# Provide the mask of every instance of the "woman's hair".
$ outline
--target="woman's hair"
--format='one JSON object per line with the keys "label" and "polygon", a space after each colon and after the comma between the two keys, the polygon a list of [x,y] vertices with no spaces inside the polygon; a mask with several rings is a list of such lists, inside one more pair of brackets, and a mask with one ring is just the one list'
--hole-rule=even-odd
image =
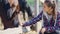
{"label": "woman's hair", "polygon": [[53,9],[52,14],[54,17],[55,15],[55,3],[52,2],[48,0],[47,0],[43,3],[46,3],[47,6],[52,8]]}

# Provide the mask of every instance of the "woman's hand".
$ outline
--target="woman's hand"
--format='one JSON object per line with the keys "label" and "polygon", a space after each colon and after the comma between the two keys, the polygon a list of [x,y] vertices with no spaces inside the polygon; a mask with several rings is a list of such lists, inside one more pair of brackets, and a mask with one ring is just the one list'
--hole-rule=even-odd
{"label": "woman's hand", "polygon": [[46,28],[42,28],[41,31],[42,34],[44,34],[44,33],[46,30]]}

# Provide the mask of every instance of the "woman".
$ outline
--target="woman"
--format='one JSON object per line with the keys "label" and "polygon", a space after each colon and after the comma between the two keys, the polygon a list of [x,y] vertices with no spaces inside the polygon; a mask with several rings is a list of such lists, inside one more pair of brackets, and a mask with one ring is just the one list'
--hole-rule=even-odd
{"label": "woman", "polygon": [[[29,22],[26,22],[25,24],[23,24],[23,26],[28,26],[36,23],[39,21],[43,18],[43,27],[42,28],[41,31],[40,31],[42,34],[58,34],[56,32],[57,29],[60,28],[59,26],[60,24],[58,24],[59,23],[58,21],[59,21],[59,19],[60,17],[59,17],[59,13],[57,13],[57,17],[56,18],[55,5],[49,1],[47,0],[44,2],[44,8],[43,9],[45,10],[40,13],[38,16],[30,20]],[[58,24],[58,25],[57,24]],[[44,31],[43,31],[44,30]]]}

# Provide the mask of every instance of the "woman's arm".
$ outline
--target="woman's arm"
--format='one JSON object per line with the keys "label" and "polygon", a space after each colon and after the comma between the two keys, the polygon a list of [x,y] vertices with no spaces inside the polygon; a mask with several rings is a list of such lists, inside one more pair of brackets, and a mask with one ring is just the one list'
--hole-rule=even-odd
{"label": "woman's arm", "polygon": [[28,26],[36,23],[42,19],[43,10],[37,17],[33,18],[29,21],[22,25],[24,26]]}

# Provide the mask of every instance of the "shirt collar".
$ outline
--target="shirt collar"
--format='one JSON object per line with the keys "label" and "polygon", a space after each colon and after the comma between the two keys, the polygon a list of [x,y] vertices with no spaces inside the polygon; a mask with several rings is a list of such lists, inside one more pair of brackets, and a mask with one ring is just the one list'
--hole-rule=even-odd
{"label": "shirt collar", "polygon": [[49,21],[52,17],[52,15],[48,15],[45,11],[43,13],[46,17]]}

